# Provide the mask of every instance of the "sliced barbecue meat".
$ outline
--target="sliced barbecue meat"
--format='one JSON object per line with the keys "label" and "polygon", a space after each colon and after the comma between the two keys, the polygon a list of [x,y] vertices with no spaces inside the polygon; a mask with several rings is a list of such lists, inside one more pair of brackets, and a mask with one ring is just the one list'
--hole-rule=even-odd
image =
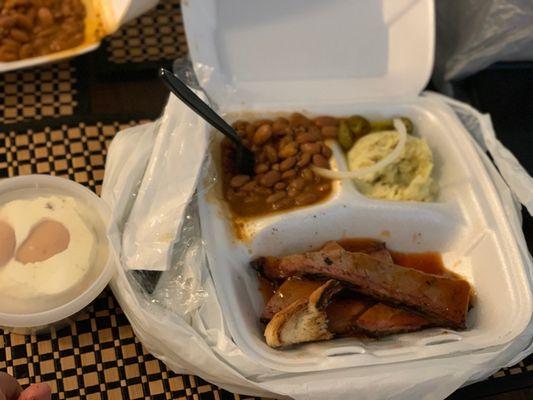
{"label": "sliced barbecue meat", "polygon": [[349,336],[362,333],[360,328],[357,325],[357,319],[376,302],[367,298],[339,298],[335,297],[330,303],[326,310],[328,318],[328,326],[330,331],[336,335],[345,336]]}
{"label": "sliced barbecue meat", "polygon": [[356,325],[359,330],[370,336],[380,337],[392,334],[417,331],[430,326],[432,324],[424,317],[400,308],[392,307],[382,303],[378,303],[364,311],[356,320]]}
{"label": "sliced barbecue meat", "polygon": [[337,335],[342,336],[362,335],[374,337],[380,337],[392,334],[417,331],[430,326],[430,322],[422,316],[400,308],[392,307],[382,303],[376,303],[368,298],[334,298],[327,309],[329,331]]}
{"label": "sliced barbecue meat", "polygon": [[384,242],[373,239],[342,239],[336,242],[333,242],[345,250],[351,252],[358,252],[367,254],[380,260],[386,262],[393,263],[393,258],[391,254],[387,248]]}
{"label": "sliced barbecue meat", "polygon": [[[393,263],[393,259],[390,253],[386,248],[385,243],[374,240],[368,240],[362,241],[358,240],[357,252],[365,253],[384,262]],[[265,278],[271,280],[279,280],[280,272],[278,269],[279,265],[278,258],[269,256],[250,261],[250,265],[256,270]],[[352,241],[348,240],[342,241],[327,241],[319,251],[346,250],[345,246],[349,248],[353,248]]]}
{"label": "sliced barbecue meat", "polygon": [[250,266],[257,271],[260,275],[269,280],[274,281],[279,280],[283,280],[291,276],[296,276],[300,274],[295,274],[288,276],[279,269],[280,263],[280,259],[276,257],[268,256],[264,257],[260,257],[251,261]]}
{"label": "sliced barbecue meat", "polygon": [[265,257],[254,260],[251,265],[270,279],[285,279],[292,276],[302,276],[306,275],[330,279],[335,279],[352,286],[356,291],[383,301],[408,307],[427,315],[434,324],[459,329],[464,329],[470,296],[470,285],[463,280],[429,274],[383,261],[363,253],[352,253],[340,248],[328,248],[324,250],[291,255],[279,258],[271,257]]}

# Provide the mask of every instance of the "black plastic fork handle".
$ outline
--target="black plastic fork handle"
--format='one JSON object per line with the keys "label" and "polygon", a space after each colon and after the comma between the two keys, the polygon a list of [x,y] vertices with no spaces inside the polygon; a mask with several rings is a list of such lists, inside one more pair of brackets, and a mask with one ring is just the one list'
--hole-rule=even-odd
{"label": "black plastic fork handle", "polygon": [[201,117],[207,122],[237,144],[242,145],[241,140],[232,127],[225,121],[211,108],[170,71],[164,68],[160,68],[159,74],[164,83],[171,91],[174,94]]}

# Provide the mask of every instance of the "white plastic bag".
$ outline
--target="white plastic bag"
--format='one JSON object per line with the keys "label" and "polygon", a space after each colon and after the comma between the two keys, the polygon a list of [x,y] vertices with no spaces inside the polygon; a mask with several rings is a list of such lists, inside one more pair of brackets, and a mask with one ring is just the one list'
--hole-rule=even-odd
{"label": "white plastic bag", "polygon": [[438,82],[448,81],[470,75],[498,61],[522,61],[533,60],[533,2],[529,0],[437,0],[437,47],[435,71],[435,76]]}
{"label": "white plastic bag", "polygon": [[[281,398],[290,397],[297,399],[347,399],[357,393],[358,399],[443,399],[465,383],[485,378],[501,367],[517,362],[532,352],[533,322],[513,343],[472,354],[367,367],[363,367],[317,373],[295,374],[281,373],[257,364],[246,356],[234,343],[228,333],[205,258],[201,256],[201,245],[186,262],[189,246],[182,249],[175,248],[169,272],[174,279],[168,280],[162,276],[152,293],[143,287],[146,276],[127,270],[123,264],[111,284],[113,291],[141,342],[171,369],[179,373],[195,374],[230,391],[252,395]],[[158,123],[127,129],[117,135],[109,151],[102,197],[112,208],[115,221],[120,228],[129,215],[130,204],[137,192],[135,183],[142,180],[147,159],[155,155],[146,143],[155,141],[154,130],[158,135],[165,134]],[[480,154],[498,189],[515,237],[531,276],[532,261],[526,246],[520,224],[519,205],[513,199],[511,192],[480,147]],[[495,142],[494,132],[483,116],[468,106],[434,94],[429,94],[452,106],[475,138],[481,140],[483,147],[500,152],[503,146]],[[507,171],[507,180],[516,192],[531,190],[526,179],[517,179],[524,171],[512,173],[515,161],[502,151],[505,157],[494,156],[502,171]],[[193,228],[186,231],[188,224],[182,226],[181,237],[197,244],[201,234]],[[160,171],[162,176],[183,166],[183,160],[176,158],[165,164],[169,171]],[[197,217],[193,200],[184,216],[193,220]],[[166,107],[163,119],[172,118],[171,114],[177,112],[174,107]],[[120,240],[113,240],[117,250],[122,252]],[[523,200],[530,201],[529,197],[520,195]],[[155,173],[151,179],[158,179]]]}
{"label": "white plastic bag", "polygon": [[128,269],[163,271],[168,270],[173,244],[180,240],[179,232],[184,218],[184,212],[194,192],[203,160],[202,155],[206,153],[207,145],[207,134],[200,126],[200,118],[193,113],[176,98],[171,96],[163,116],[158,122],[158,131],[149,161],[128,220],[124,228],[122,243],[123,249],[123,261]]}
{"label": "white plastic bag", "polygon": [[514,155],[497,139],[489,114],[481,114],[469,105],[449,98],[436,93],[428,92],[426,96],[437,98],[451,106],[468,130],[473,136],[476,142],[481,149],[490,153],[501,175],[518,201],[526,207],[530,215],[533,215],[533,179],[521,165]]}

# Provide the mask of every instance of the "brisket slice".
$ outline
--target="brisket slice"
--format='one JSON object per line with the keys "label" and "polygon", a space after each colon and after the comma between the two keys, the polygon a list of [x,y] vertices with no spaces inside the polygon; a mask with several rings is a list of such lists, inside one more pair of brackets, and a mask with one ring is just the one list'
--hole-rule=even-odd
{"label": "brisket slice", "polygon": [[464,330],[470,295],[470,286],[467,281],[424,273],[416,270],[389,263],[363,253],[353,253],[332,246],[318,251],[296,254],[279,258],[271,257],[264,257],[252,261],[251,265],[269,279],[285,279],[292,276],[307,276],[335,279],[353,287],[356,291],[386,302],[407,307],[427,315],[433,324]]}
{"label": "brisket slice", "polygon": [[[260,273],[265,279],[273,281],[279,281],[282,274],[278,271],[279,263],[279,258],[267,256],[250,262],[250,265]],[[358,252],[367,254],[386,263],[394,263],[390,253],[387,249],[385,243],[378,241],[370,241],[366,242],[366,246],[360,246],[357,251]],[[320,251],[326,251],[343,250],[344,248],[336,241],[329,241],[324,244]]]}
{"label": "brisket slice", "polygon": [[357,325],[357,319],[367,310],[372,306],[375,302],[370,299],[356,298],[334,298],[327,308],[326,311],[328,318],[328,326],[330,331],[335,334],[341,336],[350,336],[363,333]]}
{"label": "brisket slice", "polygon": [[420,330],[428,327],[432,324],[424,317],[400,308],[392,307],[382,303],[378,303],[368,309],[357,318],[356,325],[358,329],[370,336],[380,337],[392,334],[411,332]]}
{"label": "brisket slice", "polygon": [[414,313],[400,308],[392,307],[382,303],[376,303],[367,298],[334,298],[326,310],[328,317],[328,323],[329,329],[333,334],[341,336],[350,336],[363,334],[367,336],[380,337],[392,334],[417,331],[430,326],[430,322],[423,317]]}

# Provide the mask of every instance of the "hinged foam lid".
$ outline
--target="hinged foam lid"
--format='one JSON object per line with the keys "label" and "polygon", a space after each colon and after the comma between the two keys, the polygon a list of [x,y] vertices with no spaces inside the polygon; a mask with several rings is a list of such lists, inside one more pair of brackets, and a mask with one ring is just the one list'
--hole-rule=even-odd
{"label": "hinged foam lid", "polygon": [[418,96],[429,79],[433,64],[434,40],[434,4],[431,0],[225,0],[189,0],[182,3],[184,19],[190,52],[199,81],[212,99],[226,108],[278,103],[282,104],[354,102],[365,100],[386,100]]}

